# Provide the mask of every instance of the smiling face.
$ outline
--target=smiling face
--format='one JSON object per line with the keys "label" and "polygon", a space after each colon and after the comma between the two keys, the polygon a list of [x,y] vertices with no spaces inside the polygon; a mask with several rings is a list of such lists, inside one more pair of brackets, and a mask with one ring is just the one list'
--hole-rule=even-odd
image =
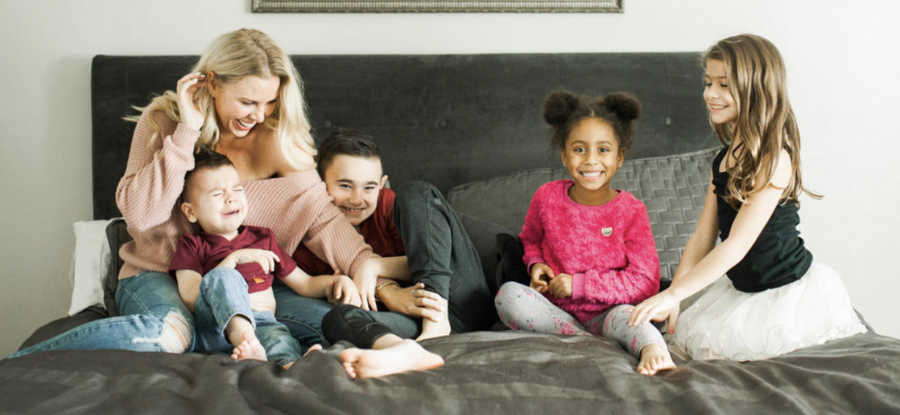
{"label": "smiling face", "polygon": [[[210,82],[210,92],[214,99],[215,107],[219,129],[223,137],[239,138],[247,136],[256,125],[262,123],[274,110],[277,102],[280,84],[280,79],[276,76],[265,78],[250,75],[235,81],[224,83],[220,80],[214,80]],[[214,74],[210,77],[215,78]]]}
{"label": "smiling face", "polygon": [[357,226],[373,214],[377,206],[378,196],[387,179],[382,170],[381,160],[377,157],[361,157],[341,154],[334,157],[323,173],[327,191],[334,198],[333,202],[345,215],[353,225]]}
{"label": "smiling face", "polygon": [[245,193],[237,172],[231,165],[212,168],[204,168],[192,174],[189,181],[185,184],[184,201],[180,208],[190,223],[198,223],[205,232],[222,236],[229,240],[236,236],[239,227],[243,222],[247,213],[247,202]]}
{"label": "smiling face", "polygon": [[703,96],[706,103],[710,119],[715,124],[722,124],[734,121],[737,117],[737,107],[729,88],[729,83],[724,62],[717,59],[708,59],[706,63],[706,72],[704,78],[705,86]]}
{"label": "smiling face", "polygon": [[570,197],[578,203],[587,204],[601,204],[612,199],[618,193],[610,187],[610,181],[623,162],[624,156],[620,150],[619,143],[612,127],[606,122],[597,118],[590,117],[579,121],[570,132],[561,155],[563,164],[569,172],[575,183],[570,192]]}

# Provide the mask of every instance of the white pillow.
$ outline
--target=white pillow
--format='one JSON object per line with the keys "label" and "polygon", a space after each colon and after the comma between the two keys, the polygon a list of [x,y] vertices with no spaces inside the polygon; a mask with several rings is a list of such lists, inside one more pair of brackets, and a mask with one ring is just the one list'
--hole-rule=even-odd
{"label": "white pillow", "polygon": [[75,239],[75,246],[70,278],[73,284],[71,303],[68,314],[73,315],[93,305],[97,305],[105,309],[104,298],[103,281],[110,259],[111,254],[106,233],[106,227],[115,219],[105,220],[79,221],[73,224]]}

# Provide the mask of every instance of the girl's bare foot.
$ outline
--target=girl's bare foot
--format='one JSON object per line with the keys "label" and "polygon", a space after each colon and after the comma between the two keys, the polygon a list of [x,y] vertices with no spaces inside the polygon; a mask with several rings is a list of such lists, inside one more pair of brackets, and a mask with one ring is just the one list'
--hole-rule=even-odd
{"label": "girl's bare foot", "polygon": [[654,375],[659,371],[673,369],[676,367],[666,347],[656,344],[649,344],[642,349],[640,361],[636,369],[637,372],[646,375]]}
{"label": "girl's bare foot", "polygon": [[244,340],[234,348],[231,356],[232,359],[240,361],[249,359],[267,361],[267,358],[265,350],[255,335],[244,334]]}
{"label": "girl's bare foot", "polygon": [[440,356],[430,352],[414,341],[407,339],[392,346],[378,350],[353,348],[342,351],[340,357],[344,369],[351,378],[364,378],[379,377],[414,370],[424,370],[436,368],[441,366],[445,363]]}

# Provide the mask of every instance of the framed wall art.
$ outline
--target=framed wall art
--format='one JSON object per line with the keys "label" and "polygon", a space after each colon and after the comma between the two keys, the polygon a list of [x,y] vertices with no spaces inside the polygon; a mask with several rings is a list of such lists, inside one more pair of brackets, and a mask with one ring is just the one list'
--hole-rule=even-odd
{"label": "framed wall art", "polygon": [[412,13],[422,12],[431,13],[465,12],[555,13],[623,13],[623,0],[583,0],[579,1],[559,0],[252,0],[252,12],[257,13]]}

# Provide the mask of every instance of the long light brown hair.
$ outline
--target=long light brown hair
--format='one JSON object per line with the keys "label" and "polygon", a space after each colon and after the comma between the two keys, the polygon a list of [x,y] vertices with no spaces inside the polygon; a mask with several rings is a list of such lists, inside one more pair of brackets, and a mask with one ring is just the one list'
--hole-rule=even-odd
{"label": "long light brown hair", "polygon": [[[217,82],[227,83],[237,81],[247,76],[269,77],[278,76],[280,81],[277,103],[272,115],[265,118],[262,126],[274,131],[283,154],[296,166],[301,166],[298,150],[316,156],[315,144],[309,133],[309,124],[302,92],[302,81],[289,56],[264,33],[253,29],[241,29],[221,35],[215,39],[190,72],[215,73]],[[205,119],[195,149],[205,146],[214,149],[220,137],[214,103],[207,88],[199,88],[195,94],[195,101]],[[180,121],[177,94],[170,90],[153,99],[145,108],[135,107],[143,112],[162,111],[172,120]],[[160,128],[150,116],[150,120],[157,132],[150,141],[151,145],[160,137]],[[135,121],[139,118],[132,116],[125,119]]]}
{"label": "long light brown hair", "polygon": [[782,148],[791,158],[792,176],[782,195],[783,199],[798,203],[801,191],[815,198],[822,198],[803,187],[800,158],[800,133],[787,95],[785,66],[778,50],[770,41],[757,35],[741,34],[721,40],[707,50],[702,59],[703,65],[710,60],[719,60],[724,64],[729,90],[735,102],[737,113],[735,122],[718,124],[709,121],[720,141],[730,147],[728,154],[735,164],[725,167],[729,176],[726,200],[732,204],[743,203],[753,194],[761,190],[770,183]]}

